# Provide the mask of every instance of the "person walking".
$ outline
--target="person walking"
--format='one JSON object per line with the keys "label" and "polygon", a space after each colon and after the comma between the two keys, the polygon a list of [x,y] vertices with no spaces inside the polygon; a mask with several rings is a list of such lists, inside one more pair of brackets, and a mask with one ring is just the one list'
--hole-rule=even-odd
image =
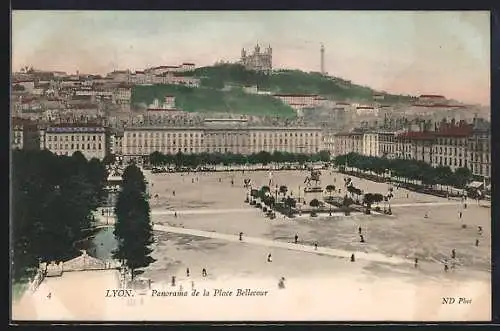
{"label": "person walking", "polygon": [[172,276],[171,281],[171,286],[174,287],[176,283],[176,277],[174,276]]}
{"label": "person walking", "polygon": [[360,225],[358,228],[358,234],[361,235],[362,233],[362,228]]}
{"label": "person walking", "polygon": [[462,215],[463,215],[461,210],[459,213],[459,218],[462,219]]}
{"label": "person walking", "polygon": [[360,237],[360,241],[361,243],[365,243],[365,240],[363,235],[361,233]]}
{"label": "person walking", "polygon": [[202,277],[206,277],[207,276],[207,272],[205,268],[203,268],[202,271]]}
{"label": "person walking", "polygon": [[482,226],[478,226],[478,234],[481,236],[483,232]]}
{"label": "person walking", "polygon": [[239,241],[242,241],[243,232],[240,232],[239,235]]}
{"label": "person walking", "polygon": [[350,260],[351,262],[355,262],[355,256],[354,252],[351,256]]}
{"label": "person walking", "polygon": [[475,244],[476,247],[480,246],[479,245],[479,239],[476,239]]}
{"label": "person walking", "polygon": [[456,253],[455,249],[452,249],[451,254],[451,258],[454,259],[456,258]]}
{"label": "person walking", "polygon": [[272,257],[270,253],[269,253],[267,257],[267,262],[272,262]]}
{"label": "person walking", "polygon": [[418,266],[418,258],[415,258],[414,261],[414,267],[417,268]]}
{"label": "person walking", "polygon": [[315,249],[316,251],[318,248],[318,244],[316,241],[314,245]]}
{"label": "person walking", "polygon": [[298,234],[296,234],[294,238],[295,240],[295,244],[299,243],[298,242]]}
{"label": "person walking", "polygon": [[186,270],[186,276],[189,277],[190,277],[190,270],[188,267]]}

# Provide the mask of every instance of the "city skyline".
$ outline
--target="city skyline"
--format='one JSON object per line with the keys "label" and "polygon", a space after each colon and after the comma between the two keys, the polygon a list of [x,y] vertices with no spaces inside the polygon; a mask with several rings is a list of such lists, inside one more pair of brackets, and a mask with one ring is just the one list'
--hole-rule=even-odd
{"label": "city skyline", "polygon": [[184,62],[193,62],[198,66],[205,66],[221,60],[234,62],[239,59],[241,48],[252,49],[256,43],[273,46],[273,67],[278,68],[292,68],[307,71],[320,71],[320,44],[325,44],[325,69],[331,75],[350,80],[355,83],[391,93],[412,94],[441,94],[449,98],[469,103],[490,104],[490,33],[488,12],[321,12],[317,11],[245,12],[152,12],[14,11],[12,17],[12,70],[15,71],[28,64],[40,69],[102,74],[119,69],[141,70],[148,67],[160,65],[175,65]]}

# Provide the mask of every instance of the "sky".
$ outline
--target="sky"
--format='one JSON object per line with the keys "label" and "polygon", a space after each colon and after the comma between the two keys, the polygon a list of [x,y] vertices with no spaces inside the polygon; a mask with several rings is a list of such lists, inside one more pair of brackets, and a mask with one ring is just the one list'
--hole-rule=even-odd
{"label": "sky", "polygon": [[12,68],[14,72],[28,64],[37,69],[101,74],[120,69],[142,70],[148,67],[162,65],[177,65],[183,62],[193,62],[198,66],[213,65],[217,60],[238,61],[242,47],[253,49],[256,43],[273,48],[273,67],[278,68],[291,68],[306,71],[320,71],[320,44],[325,45],[325,69],[329,74],[382,91],[412,95],[437,94],[465,102],[490,105],[490,14],[485,11],[301,11],[62,11],[12,11]]}

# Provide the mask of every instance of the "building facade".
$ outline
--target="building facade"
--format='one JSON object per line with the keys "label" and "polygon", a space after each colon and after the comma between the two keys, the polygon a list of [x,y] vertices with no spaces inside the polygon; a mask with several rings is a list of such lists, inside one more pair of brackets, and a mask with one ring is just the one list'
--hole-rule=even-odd
{"label": "building facade", "polygon": [[262,52],[259,45],[257,44],[254,49],[254,53],[248,53],[243,47],[241,54],[240,62],[246,69],[250,70],[268,72],[272,72],[272,49],[270,45]]}
{"label": "building facade", "polygon": [[366,156],[379,157],[380,155],[379,137],[378,133],[374,132],[366,132],[363,136],[363,152],[362,154]]}
{"label": "building facade", "polygon": [[69,126],[59,127],[49,127],[41,131],[40,145],[41,149],[46,149],[57,155],[66,155],[71,156],[74,152],[79,151],[88,159],[95,158],[102,160],[108,152],[106,144],[106,130],[104,127],[90,126],[77,126],[73,127]]}
{"label": "building facade", "polygon": [[173,128],[165,127],[125,127],[122,148],[124,157],[146,156],[156,151],[166,154],[174,154],[181,152],[186,154],[199,153],[224,153],[228,152],[247,155],[263,151],[272,152],[276,151],[311,154],[319,152],[323,149],[322,133],[320,128],[306,128],[246,127],[237,128],[216,126],[212,127],[202,126],[198,127]]}

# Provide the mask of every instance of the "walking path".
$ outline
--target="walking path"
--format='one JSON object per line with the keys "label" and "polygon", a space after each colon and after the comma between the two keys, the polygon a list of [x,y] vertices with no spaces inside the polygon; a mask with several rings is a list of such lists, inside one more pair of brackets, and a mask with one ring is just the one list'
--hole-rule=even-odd
{"label": "walking path", "polygon": [[[244,236],[242,243],[270,247],[281,248],[291,250],[306,252],[346,258],[350,258],[351,254],[355,253],[356,259],[361,259],[376,262],[400,264],[410,263],[410,261],[400,258],[387,256],[377,253],[353,252],[343,250],[321,247],[319,247],[316,251],[313,246],[283,242],[279,241],[253,237]],[[239,235],[224,234],[220,233],[193,229],[175,227],[155,224],[153,227],[154,230],[159,231],[175,233],[222,240],[234,242],[239,242]]]}
{"label": "walking path", "polygon": [[251,212],[255,211],[255,208],[244,208],[240,209],[198,209],[176,210],[151,210],[151,215],[174,215],[175,211],[178,215],[182,214],[184,215],[191,214],[219,214],[232,213]]}

